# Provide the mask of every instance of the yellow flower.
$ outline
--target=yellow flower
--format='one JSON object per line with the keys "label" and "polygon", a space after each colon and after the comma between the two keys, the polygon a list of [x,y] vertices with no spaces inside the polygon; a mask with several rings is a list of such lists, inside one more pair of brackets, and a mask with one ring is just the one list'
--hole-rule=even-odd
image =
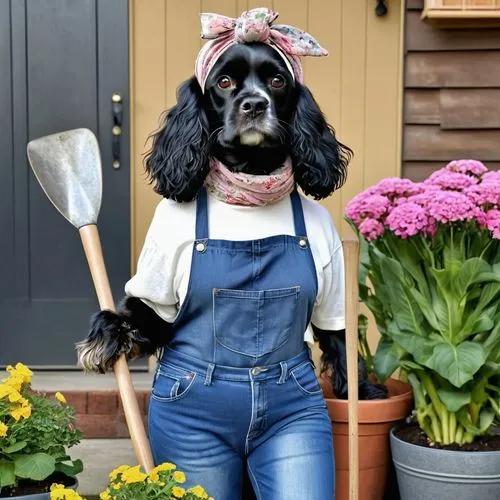
{"label": "yellow flower", "polygon": [[21,394],[17,391],[13,389],[12,390],[10,393],[8,398],[10,402],[14,403],[15,402],[21,402],[21,401],[23,398]]}
{"label": "yellow flower", "polygon": [[2,399],[8,396],[10,402],[14,402],[18,399],[22,397],[18,390],[6,383],[2,383],[4,384],[0,384],[0,399]]}
{"label": "yellow flower", "polygon": [[208,499],[208,495],[204,489],[200,485],[196,485],[188,490],[187,489],[188,493],[192,493],[198,497],[198,498],[207,499]]}
{"label": "yellow flower", "polygon": [[2,383],[1,385],[0,383],[0,399],[2,399],[6,396],[10,394],[12,391],[12,387],[8,386],[6,383]]}
{"label": "yellow flower", "polygon": [[173,474],[173,480],[179,483],[184,483],[186,480],[185,474],[183,472],[179,471],[175,471]]}
{"label": "yellow flower", "polygon": [[159,480],[159,475],[154,469],[149,473],[149,477],[150,481],[154,482],[158,482]]}
{"label": "yellow flower", "polygon": [[0,437],[5,437],[7,434],[8,427],[4,423],[0,422]]}
{"label": "yellow flower", "polygon": [[123,472],[121,476],[121,480],[127,484],[142,482],[148,477],[146,474],[140,471],[140,465],[132,467]]}
{"label": "yellow flower", "polygon": [[100,494],[99,498],[102,500],[111,500],[112,498],[112,496],[110,494],[109,489],[108,489],[101,493]]}
{"label": "yellow flower", "polygon": [[23,384],[23,380],[21,376],[9,376],[9,377],[2,380],[3,384],[16,390],[17,391],[21,391],[22,386]]}
{"label": "yellow flower", "polygon": [[158,472],[175,470],[176,468],[175,464],[169,463],[170,462],[165,462],[152,469]]}
{"label": "yellow flower", "polygon": [[30,383],[33,375],[33,373],[28,367],[21,363],[17,363],[15,367],[9,366],[7,367],[7,371],[11,377],[20,378],[22,379],[23,383],[28,384]]}
{"label": "yellow flower", "polygon": [[109,475],[110,480],[113,481],[120,475],[124,472],[130,468],[130,466],[126,465],[121,465],[112,471]]}
{"label": "yellow flower", "polygon": [[173,486],[172,491],[173,496],[177,498],[181,498],[185,495],[185,491],[184,488],[176,486]]}
{"label": "yellow flower", "polygon": [[56,392],[55,394],[55,398],[61,403],[65,405],[66,404],[67,404],[66,398],[64,396],[61,392]]}
{"label": "yellow flower", "polygon": [[50,486],[50,500],[84,500],[80,495],[73,490],[69,489],[66,489],[64,485],[55,483]]}
{"label": "yellow flower", "polygon": [[21,417],[25,419],[29,418],[31,414],[31,406],[27,405],[22,405],[24,406],[18,406],[11,410],[11,416],[17,421],[19,421]]}

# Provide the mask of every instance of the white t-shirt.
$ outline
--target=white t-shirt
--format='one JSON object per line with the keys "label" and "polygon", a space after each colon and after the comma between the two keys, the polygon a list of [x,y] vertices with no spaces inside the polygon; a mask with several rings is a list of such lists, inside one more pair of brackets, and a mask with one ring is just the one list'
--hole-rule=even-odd
{"label": "white t-shirt", "polygon": [[[137,272],[125,285],[126,295],[140,298],[167,322],[173,322],[186,296],[191,266],[192,248],[195,237],[196,202],[178,203],[164,198],[157,207],[138,261]],[[318,293],[312,316],[312,323],[320,329],[329,330],[345,329],[344,296],[344,268],[341,242],[328,211],[319,203],[301,195],[303,209],[308,238],[315,264],[318,283]],[[208,195],[209,238],[237,241],[259,239],[280,234],[295,235],[291,198],[287,197],[272,205],[247,207],[227,204]],[[312,331],[310,324],[305,333],[305,341],[313,343]]]}

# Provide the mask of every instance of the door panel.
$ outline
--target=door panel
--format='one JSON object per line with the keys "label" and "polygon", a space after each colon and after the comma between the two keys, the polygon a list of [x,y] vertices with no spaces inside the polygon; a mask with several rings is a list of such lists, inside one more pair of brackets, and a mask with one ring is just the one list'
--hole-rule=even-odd
{"label": "door panel", "polygon": [[[78,233],[51,205],[30,170],[26,157],[26,144],[31,139],[71,128],[87,127],[94,131],[100,142],[103,167],[103,198],[99,226],[113,293],[117,300],[123,295],[123,287],[130,274],[130,178],[128,97],[128,0],[0,0],[0,67],[12,69],[0,72],[0,122],[2,126],[0,141],[0,229],[2,236],[0,243],[2,279],[0,283],[0,365],[22,361],[34,367],[75,367],[74,343],[85,336],[90,316],[98,307]],[[111,95],[120,92],[124,103],[124,123],[121,140],[122,155],[120,169],[113,169],[111,159]]]}

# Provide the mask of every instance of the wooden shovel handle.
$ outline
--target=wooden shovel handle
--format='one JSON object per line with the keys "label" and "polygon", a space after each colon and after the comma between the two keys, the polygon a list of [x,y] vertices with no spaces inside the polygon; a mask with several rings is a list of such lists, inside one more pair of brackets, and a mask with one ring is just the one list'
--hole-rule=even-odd
{"label": "wooden shovel handle", "polygon": [[358,299],[359,295],[358,288],[359,242],[353,239],[345,239],[343,243],[345,270],[346,324],[346,346],[348,393],[348,428],[349,450],[349,500],[357,500],[359,495],[359,457],[358,434]]}
{"label": "wooden shovel handle", "polygon": [[[134,388],[125,355],[121,355],[113,367],[124,411],[136,458],[146,472],[150,472],[154,465],[148,438],[146,434]],[[81,227],[79,231],[90,270],[101,310],[105,309],[114,311],[115,307],[106,270],[97,226],[93,224]]]}

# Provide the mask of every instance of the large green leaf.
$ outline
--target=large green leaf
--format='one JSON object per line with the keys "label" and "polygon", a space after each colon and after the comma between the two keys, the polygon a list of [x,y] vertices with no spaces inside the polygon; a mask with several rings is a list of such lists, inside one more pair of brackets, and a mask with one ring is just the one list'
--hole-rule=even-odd
{"label": "large green leaf", "polygon": [[35,453],[37,454],[21,455],[14,459],[15,467],[15,473],[18,477],[40,481],[45,479],[55,471],[55,458],[45,453]]}
{"label": "large green leaf", "polygon": [[68,476],[72,477],[82,472],[83,470],[83,462],[79,459],[70,462],[69,464],[61,462],[57,462],[55,466],[55,470],[63,473]]}
{"label": "large green leaf", "polygon": [[422,327],[424,318],[418,306],[415,302],[410,292],[410,288],[405,281],[405,273],[401,265],[397,260],[388,257],[378,250],[375,254],[380,261],[381,270],[384,283],[387,284],[386,290],[387,298],[390,302],[390,309],[393,315],[393,319],[401,330],[413,332],[421,336],[424,334]]}
{"label": "large green leaf", "polygon": [[492,424],[495,417],[495,413],[492,410],[488,409],[483,409],[480,413],[480,421],[479,425],[481,433],[485,433],[489,429]]}
{"label": "large green leaf", "polygon": [[484,364],[486,360],[483,347],[479,344],[467,341],[457,346],[442,342],[434,346],[432,356],[424,364],[435,371],[456,387],[460,388],[467,382],[472,379],[474,375]]}
{"label": "large green leaf", "polygon": [[388,332],[390,337],[412,355],[417,362],[426,366],[434,351],[434,347],[441,342],[441,339],[434,337],[435,336],[424,337],[414,334],[413,332],[401,331],[395,322],[388,322]]}
{"label": "large green leaf", "polygon": [[460,296],[452,291],[452,283],[457,274],[457,270],[449,268],[445,269],[429,269],[430,274],[435,280],[437,287],[431,288],[433,308],[439,323],[439,330],[445,338],[451,341],[453,336],[453,332],[457,332],[462,320],[462,310],[459,308]]}
{"label": "large green leaf", "polygon": [[500,282],[500,276],[498,273],[490,272],[481,272],[474,278],[473,283],[492,282]]}
{"label": "large green leaf", "polygon": [[469,286],[476,281],[478,276],[482,273],[489,273],[491,270],[491,266],[484,260],[478,257],[474,257],[466,260],[462,265],[456,279],[453,282],[453,289],[458,296],[465,295]]}
{"label": "large green leaf", "polygon": [[[411,238],[413,239],[402,240],[398,238],[396,247],[397,245],[399,259],[404,269],[411,275],[415,282],[416,287],[425,298],[430,299],[430,296],[427,277],[426,277],[422,267],[422,259],[418,250],[418,244],[420,240]],[[424,269],[426,263],[424,261]]]}
{"label": "large green leaf", "polygon": [[[482,287],[477,305],[472,302],[471,294],[466,298],[471,304],[466,313],[466,318],[462,325],[460,330],[455,339],[457,344],[471,335],[486,331],[493,327],[495,323],[494,316],[499,308],[500,304],[495,298],[500,292],[500,284],[496,283],[488,283]],[[489,324],[492,324],[487,328],[483,328]],[[495,301],[492,306],[489,304],[493,301]]]}
{"label": "large green leaf", "polygon": [[395,370],[399,367],[401,358],[404,356],[405,352],[400,346],[390,340],[386,337],[383,337],[379,342],[374,358],[374,369],[377,376],[382,383],[393,374]]}
{"label": "large green leaf", "polygon": [[463,391],[456,391],[439,388],[437,391],[440,399],[445,405],[449,411],[454,413],[464,406],[471,402],[471,393]]}
{"label": "large green leaf", "polygon": [[6,454],[11,454],[17,452],[21,450],[27,446],[27,442],[25,441],[19,441],[7,447],[2,449],[2,452]]}
{"label": "large green leaf", "polygon": [[493,361],[497,361],[497,355],[500,350],[500,321],[497,319],[496,325],[489,334],[487,338],[484,342],[483,347],[487,359]]}
{"label": "large green leaf", "polygon": [[15,479],[16,481],[14,470],[14,462],[5,460],[0,460],[0,489],[15,484]]}
{"label": "large green leaf", "polygon": [[433,304],[429,298],[429,300],[422,294],[416,289],[411,289],[410,292],[415,301],[418,305],[422,313],[432,328],[437,331],[440,331],[441,327],[437,317],[434,309]]}

